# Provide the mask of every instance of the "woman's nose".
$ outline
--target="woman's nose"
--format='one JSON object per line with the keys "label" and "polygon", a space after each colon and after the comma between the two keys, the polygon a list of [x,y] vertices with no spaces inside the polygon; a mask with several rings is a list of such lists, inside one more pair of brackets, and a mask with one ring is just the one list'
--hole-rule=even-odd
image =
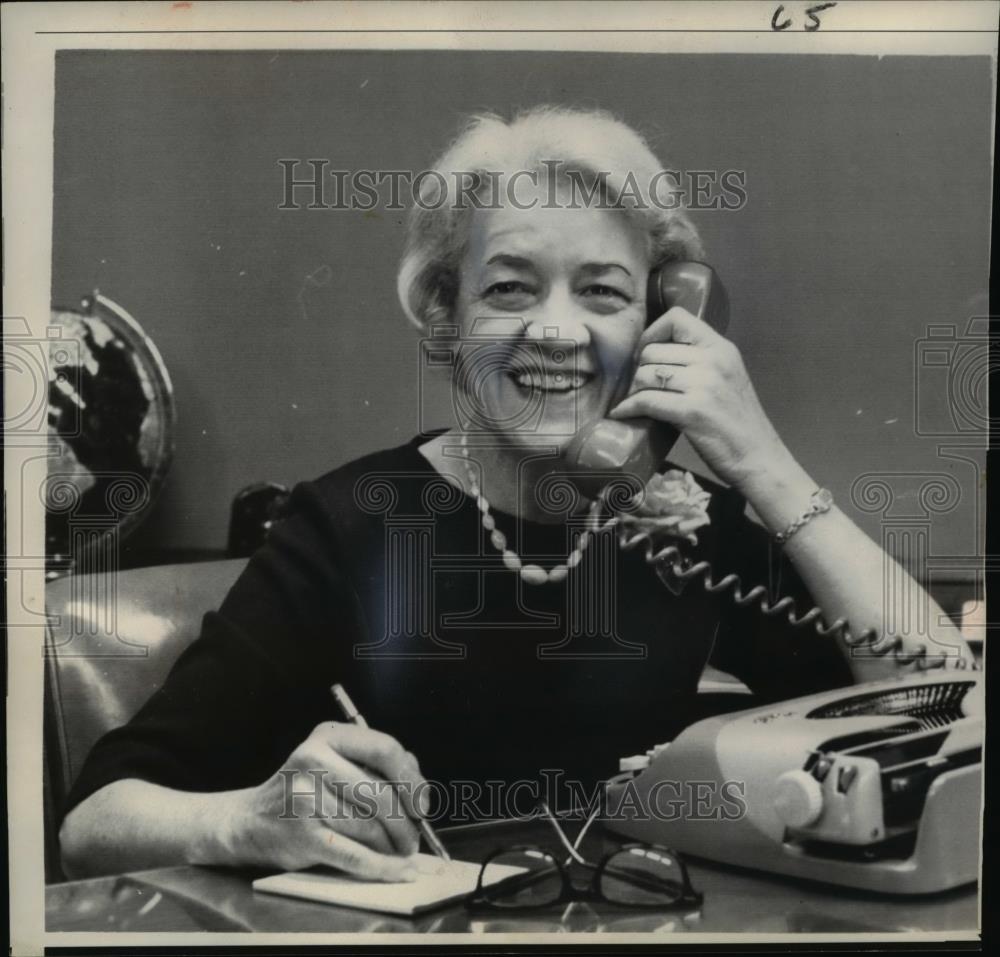
{"label": "woman's nose", "polygon": [[591,340],[590,328],[587,321],[590,314],[577,302],[569,291],[556,287],[525,316],[527,338],[540,341],[557,339],[573,341],[578,346],[589,345]]}

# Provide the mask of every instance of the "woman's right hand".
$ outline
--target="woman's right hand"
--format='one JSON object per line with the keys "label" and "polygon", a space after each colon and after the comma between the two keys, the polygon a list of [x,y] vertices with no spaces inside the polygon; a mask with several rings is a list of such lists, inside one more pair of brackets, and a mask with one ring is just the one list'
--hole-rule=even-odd
{"label": "woman's right hand", "polygon": [[413,859],[420,840],[414,820],[426,812],[427,788],[416,759],[391,736],[369,728],[338,722],[325,722],[317,726],[268,780],[256,787],[230,793],[234,802],[225,840],[227,855],[237,865],[276,866],[291,870],[320,865],[331,866],[364,877],[390,881],[413,880],[419,872]]}

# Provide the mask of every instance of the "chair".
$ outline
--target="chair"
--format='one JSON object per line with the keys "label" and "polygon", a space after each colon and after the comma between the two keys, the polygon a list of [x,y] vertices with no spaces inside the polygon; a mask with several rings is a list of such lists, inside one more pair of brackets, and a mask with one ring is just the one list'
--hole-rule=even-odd
{"label": "chair", "polygon": [[46,858],[49,880],[59,879],[58,854],[54,823],[54,810],[60,806],[92,746],[106,732],[127,722],[163,681],[182,649],[198,635],[204,613],[218,607],[246,564],[245,559],[140,568],[116,573],[71,575],[49,583],[46,590],[47,627],[46,638],[44,734],[46,786]]}

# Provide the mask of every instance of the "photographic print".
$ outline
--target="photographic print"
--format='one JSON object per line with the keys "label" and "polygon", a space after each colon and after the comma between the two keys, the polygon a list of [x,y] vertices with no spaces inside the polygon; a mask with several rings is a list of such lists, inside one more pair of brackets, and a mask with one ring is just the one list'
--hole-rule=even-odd
{"label": "photographic print", "polygon": [[10,664],[11,861],[28,876],[13,897],[15,953],[41,946],[129,947],[301,943],[640,943],[979,940],[984,688],[990,242],[997,4],[567,4],[138,4],[5,7],[7,65],[5,350]]}

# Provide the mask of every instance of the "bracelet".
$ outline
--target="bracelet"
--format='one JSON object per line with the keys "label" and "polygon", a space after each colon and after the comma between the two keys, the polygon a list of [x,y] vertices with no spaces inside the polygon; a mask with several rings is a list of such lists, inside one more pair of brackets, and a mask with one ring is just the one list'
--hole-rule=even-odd
{"label": "bracelet", "polygon": [[811,495],[808,509],[797,519],[790,524],[785,530],[775,535],[774,540],[779,544],[784,544],[793,534],[819,514],[828,512],[833,504],[833,495],[828,489],[820,488]]}

